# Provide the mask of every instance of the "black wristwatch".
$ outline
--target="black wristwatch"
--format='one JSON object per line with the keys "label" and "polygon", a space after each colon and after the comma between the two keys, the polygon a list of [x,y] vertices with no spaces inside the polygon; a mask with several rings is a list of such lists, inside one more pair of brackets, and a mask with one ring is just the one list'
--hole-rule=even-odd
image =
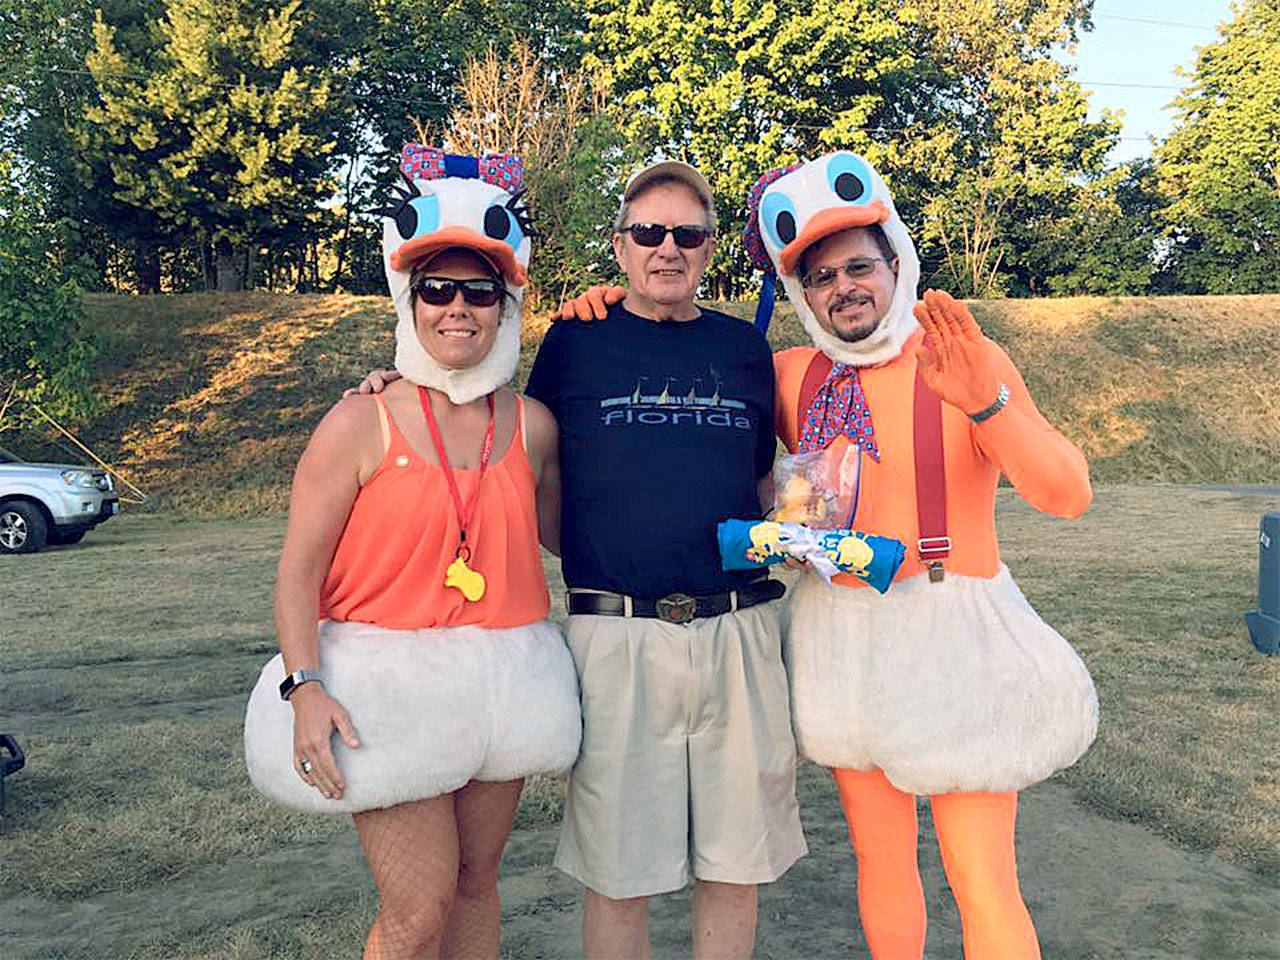
{"label": "black wristwatch", "polygon": [[310,670],[299,670],[286,676],[279,686],[279,692],[282,700],[287,701],[295,689],[305,683],[313,681],[323,683],[322,676],[318,670],[312,669]]}

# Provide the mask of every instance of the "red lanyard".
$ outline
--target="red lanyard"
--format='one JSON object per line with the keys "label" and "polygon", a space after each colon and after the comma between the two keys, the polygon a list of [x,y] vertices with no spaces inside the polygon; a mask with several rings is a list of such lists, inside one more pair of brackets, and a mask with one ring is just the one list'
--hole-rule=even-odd
{"label": "red lanyard", "polygon": [[456,555],[465,555],[463,559],[470,559],[470,549],[466,543],[468,527],[476,506],[481,482],[491,456],[495,431],[494,398],[492,392],[488,396],[489,420],[482,448],[477,481],[468,502],[464,507],[453,469],[449,463],[437,421],[433,412],[427,388],[419,386],[420,400],[439,463],[444,473],[454,505],[460,531],[460,543]]}

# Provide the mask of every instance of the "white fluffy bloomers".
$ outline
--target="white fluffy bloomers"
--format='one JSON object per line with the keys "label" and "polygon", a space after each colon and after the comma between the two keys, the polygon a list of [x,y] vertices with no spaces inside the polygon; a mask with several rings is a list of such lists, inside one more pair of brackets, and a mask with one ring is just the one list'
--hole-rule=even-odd
{"label": "white fluffy bloomers", "polygon": [[561,632],[548,620],[502,629],[468,626],[412,630],[384,628],[373,624],[324,620],[318,626],[317,649],[326,691],[347,710],[362,745],[350,750],[337,736],[332,739],[334,757],[348,785],[341,799],[327,799],[299,778],[293,767],[293,708],[277,694],[286,671],[278,654],[263,667],[247,707],[244,735],[246,762],[253,785],[268,798],[287,807],[309,813],[350,813],[433,797],[457,790],[472,780],[507,781],[539,773],[555,775],[565,772],[576,760],[582,733],[576,671]]}
{"label": "white fluffy bloomers", "polygon": [[[459,157],[417,144],[407,144],[402,152],[399,168],[403,183],[398,184],[393,200],[384,210],[383,253],[388,286],[397,314],[395,367],[408,381],[444,392],[454,404],[464,404],[487,394],[510,381],[518,366],[523,294],[531,248],[529,214],[523,200],[521,159],[511,154],[487,154],[477,157]],[[415,329],[410,281],[414,264],[452,247],[468,248],[486,257],[501,273],[506,288],[496,342],[488,355],[475,367],[454,370],[438,363],[424,349]]]}

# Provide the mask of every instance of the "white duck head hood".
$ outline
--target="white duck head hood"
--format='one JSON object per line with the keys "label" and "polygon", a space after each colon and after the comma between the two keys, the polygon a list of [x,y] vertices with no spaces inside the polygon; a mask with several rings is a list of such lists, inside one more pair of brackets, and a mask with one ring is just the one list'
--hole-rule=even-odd
{"label": "white duck head hood", "polygon": [[[397,314],[395,367],[408,381],[443,391],[454,404],[462,404],[487,394],[513,379],[519,358],[523,289],[526,282],[532,235],[529,213],[523,201],[521,157],[505,154],[459,157],[416,144],[405,145],[399,165],[403,183],[398,183],[390,203],[378,212],[384,217],[383,250],[388,286]],[[441,365],[425,350],[416,332],[410,283],[413,265],[448,248],[470,248],[487,259],[500,271],[506,288],[496,340],[488,355],[472,368],[454,369]]]}
{"label": "white duck head hood", "polygon": [[[912,310],[916,302],[920,268],[914,245],[894,206],[891,193],[872,165],[861,156],[847,151],[838,151],[805,163],[768,173],[758,181],[749,198],[749,217],[744,241],[755,266],[781,278],[786,293],[816,347],[833,360],[862,367],[883,363],[896,357],[918,325]],[[879,223],[899,261],[894,296],[884,317],[872,334],[857,342],[846,342],[822,329],[806,300],[797,270],[804,251],[823,238],[853,227],[865,227]]]}

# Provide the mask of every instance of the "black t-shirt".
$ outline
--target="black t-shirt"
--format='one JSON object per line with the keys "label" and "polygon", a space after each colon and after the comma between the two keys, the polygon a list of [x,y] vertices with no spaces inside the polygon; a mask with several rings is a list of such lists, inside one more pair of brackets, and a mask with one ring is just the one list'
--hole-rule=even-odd
{"label": "black t-shirt", "polygon": [[700,594],[719,592],[741,584],[751,574],[722,572],[716,540],[716,523],[730,517],[755,518],[761,515],[755,483],[770,469],[774,453],[772,357],[766,340],[750,323],[706,309],[699,318],[685,322],[657,322],[636,316],[618,304],[602,322],[557,321],[543,340],[526,391],[549,407],[559,421],[563,500],[561,544],[564,576],[568,586],[609,590],[643,598],[657,598],[673,592]]}

